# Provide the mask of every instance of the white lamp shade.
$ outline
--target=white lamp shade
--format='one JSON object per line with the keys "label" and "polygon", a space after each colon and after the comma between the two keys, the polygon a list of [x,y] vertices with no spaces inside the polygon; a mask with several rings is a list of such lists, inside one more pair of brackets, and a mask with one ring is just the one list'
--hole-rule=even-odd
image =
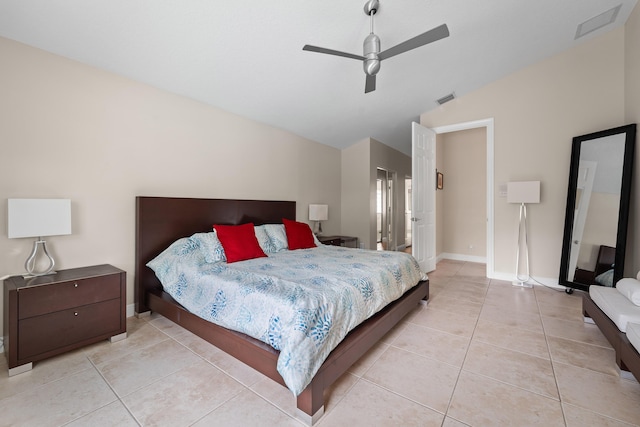
{"label": "white lamp shade", "polygon": [[61,235],[67,235],[71,234],[71,203],[70,199],[8,199],[8,238],[14,238],[37,237]]}
{"label": "white lamp shade", "polygon": [[328,220],[328,205],[324,204],[309,204],[309,220],[314,221],[323,221]]}
{"label": "white lamp shade", "polygon": [[540,181],[523,181],[521,182],[509,182],[507,189],[507,203],[540,203]]}

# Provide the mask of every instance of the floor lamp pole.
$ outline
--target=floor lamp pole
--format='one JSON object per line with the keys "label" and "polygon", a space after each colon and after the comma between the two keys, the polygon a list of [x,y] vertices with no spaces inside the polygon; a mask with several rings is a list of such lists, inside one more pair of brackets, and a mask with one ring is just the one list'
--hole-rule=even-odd
{"label": "floor lamp pole", "polygon": [[[526,209],[526,205],[523,201],[520,206],[518,237],[518,243],[516,255],[516,280],[511,283],[515,286],[528,287],[532,287],[532,284],[526,282],[530,281],[529,266],[529,261],[527,235],[527,225],[526,220],[527,214]],[[519,273],[520,263],[520,251],[522,246],[524,246],[524,254],[526,269],[526,277],[521,277]],[[524,228],[524,234],[522,231]]]}

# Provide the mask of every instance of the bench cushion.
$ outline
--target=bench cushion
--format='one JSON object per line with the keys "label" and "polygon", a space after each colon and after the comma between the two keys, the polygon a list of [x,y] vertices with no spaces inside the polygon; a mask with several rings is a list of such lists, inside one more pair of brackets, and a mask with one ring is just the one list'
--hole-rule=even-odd
{"label": "bench cushion", "polygon": [[618,289],[593,285],[589,287],[589,295],[594,302],[616,325],[621,332],[626,332],[627,324],[629,322],[640,324],[640,307],[635,305],[626,297],[616,290]]}

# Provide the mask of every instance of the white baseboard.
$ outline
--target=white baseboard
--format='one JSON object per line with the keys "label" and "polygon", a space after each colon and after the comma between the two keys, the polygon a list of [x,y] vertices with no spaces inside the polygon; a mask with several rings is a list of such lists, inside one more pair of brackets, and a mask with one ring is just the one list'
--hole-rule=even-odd
{"label": "white baseboard", "polygon": [[[541,286],[545,286],[560,290],[564,290],[567,288],[565,286],[559,285],[557,278],[551,278],[532,276],[532,278],[525,283]],[[498,272],[494,272],[492,279],[500,280],[510,282],[516,280],[515,274],[511,273]]]}
{"label": "white baseboard", "polygon": [[[436,259],[436,263],[444,259],[480,263],[487,263],[486,257],[474,256],[461,254],[445,253],[440,253]],[[552,278],[532,276],[533,277],[525,283],[533,285],[544,286],[560,290],[565,290],[566,286],[559,285],[558,278]],[[510,282],[516,280],[515,274],[510,272],[500,272],[494,271],[493,276],[489,278],[492,279]]]}
{"label": "white baseboard", "polygon": [[126,317],[133,317],[135,314],[135,304],[128,304],[126,307]]}
{"label": "white baseboard", "polygon": [[487,261],[486,257],[475,256],[469,255],[460,254],[446,253],[442,253],[437,257],[437,261],[445,259],[470,262],[481,263],[486,263]]}

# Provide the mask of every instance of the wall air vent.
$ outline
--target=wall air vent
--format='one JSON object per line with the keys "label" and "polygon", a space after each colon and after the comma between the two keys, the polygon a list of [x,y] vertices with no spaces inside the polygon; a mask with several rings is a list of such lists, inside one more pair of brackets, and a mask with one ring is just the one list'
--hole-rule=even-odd
{"label": "wall air vent", "polygon": [[455,93],[451,93],[447,95],[436,100],[436,102],[440,105],[444,104],[454,99],[455,99]]}
{"label": "wall air vent", "polygon": [[616,19],[622,4],[619,5],[588,20],[578,25],[575,37],[576,41],[577,39],[586,35],[601,28],[614,22]]}

